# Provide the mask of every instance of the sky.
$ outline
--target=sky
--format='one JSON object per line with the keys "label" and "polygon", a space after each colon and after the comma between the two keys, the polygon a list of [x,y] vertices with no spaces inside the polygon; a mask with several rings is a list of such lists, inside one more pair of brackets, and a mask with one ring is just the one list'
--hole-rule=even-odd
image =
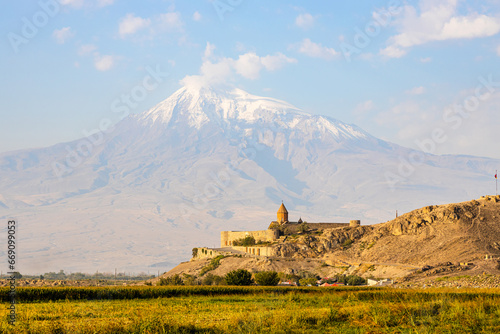
{"label": "sky", "polygon": [[103,119],[119,120],[114,107],[118,103],[127,103],[133,113],[143,112],[165,99],[185,84],[234,86],[254,94],[284,100],[309,113],[326,115],[347,123],[356,124],[376,137],[433,154],[462,154],[500,158],[498,145],[500,117],[500,1],[433,0],[409,1],[390,0],[346,1],[176,0],[41,0],[37,1],[6,1],[0,13],[0,89],[0,152],[47,146],[80,138],[99,126]]}

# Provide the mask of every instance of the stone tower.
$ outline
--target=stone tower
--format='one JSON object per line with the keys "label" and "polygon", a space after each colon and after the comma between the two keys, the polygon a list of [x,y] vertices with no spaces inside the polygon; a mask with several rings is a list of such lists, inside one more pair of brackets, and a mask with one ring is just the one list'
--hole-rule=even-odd
{"label": "stone tower", "polygon": [[283,203],[283,201],[277,212],[277,222],[280,224],[288,223],[288,212]]}

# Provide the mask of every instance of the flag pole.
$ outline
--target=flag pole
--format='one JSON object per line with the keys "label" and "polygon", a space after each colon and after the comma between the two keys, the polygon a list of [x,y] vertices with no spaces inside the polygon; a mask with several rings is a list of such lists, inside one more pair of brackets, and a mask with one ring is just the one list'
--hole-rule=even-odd
{"label": "flag pole", "polygon": [[498,194],[498,181],[497,174],[498,176],[498,171],[496,170],[495,178],[496,180],[496,197]]}

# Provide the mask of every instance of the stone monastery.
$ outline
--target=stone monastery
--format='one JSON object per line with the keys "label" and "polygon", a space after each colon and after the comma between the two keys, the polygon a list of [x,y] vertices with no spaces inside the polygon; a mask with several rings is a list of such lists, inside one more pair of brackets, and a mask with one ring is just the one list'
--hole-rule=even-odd
{"label": "stone monastery", "polygon": [[[346,227],[355,227],[360,226],[360,220],[352,220],[348,223],[304,223],[300,217],[297,221],[289,221],[288,212],[283,202],[277,212],[277,219],[271,222],[268,229],[256,231],[222,231],[220,247],[215,249],[209,248],[198,248],[197,255],[192,259],[206,258],[215,257],[219,255],[243,254],[251,256],[263,256],[267,257],[276,255],[274,250],[277,245],[286,241],[287,237],[285,231],[302,231],[307,229],[311,231]],[[246,237],[252,237],[255,241],[255,245],[244,246],[240,244]]]}

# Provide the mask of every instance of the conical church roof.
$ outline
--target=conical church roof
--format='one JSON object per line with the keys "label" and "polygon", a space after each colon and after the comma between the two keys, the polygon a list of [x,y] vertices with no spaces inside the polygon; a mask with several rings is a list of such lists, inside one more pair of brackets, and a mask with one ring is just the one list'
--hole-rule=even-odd
{"label": "conical church roof", "polygon": [[279,208],[279,209],[277,213],[288,213],[288,212],[286,208],[283,203],[282,203],[280,207]]}

